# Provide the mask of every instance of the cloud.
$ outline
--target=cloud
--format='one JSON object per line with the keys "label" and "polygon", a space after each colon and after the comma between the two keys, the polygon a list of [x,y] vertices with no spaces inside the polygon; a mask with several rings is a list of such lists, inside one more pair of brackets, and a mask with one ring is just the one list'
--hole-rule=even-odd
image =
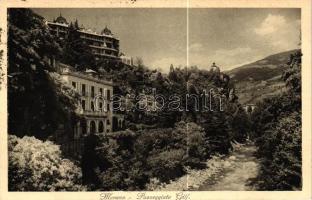
{"label": "cloud", "polygon": [[274,33],[280,29],[281,27],[285,27],[287,25],[285,17],[280,15],[275,15],[269,14],[261,24],[260,27],[258,27],[254,30],[256,34],[261,35],[266,35]]}
{"label": "cloud", "polygon": [[273,52],[277,52],[289,50],[293,49],[298,48],[301,20],[293,20],[287,19],[286,21],[285,16],[268,14],[268,16],[264,19],[262,23],[253,30],[259,38],[255,38],[262,42],[261,43],[266,45],[266,48],[270,48]]}
{"label": "cloud", "polygon": [[200,43],[194,43],[190,45],[189,46],[189,51],[197,52],[200,51],[204,50],[203,45]]}

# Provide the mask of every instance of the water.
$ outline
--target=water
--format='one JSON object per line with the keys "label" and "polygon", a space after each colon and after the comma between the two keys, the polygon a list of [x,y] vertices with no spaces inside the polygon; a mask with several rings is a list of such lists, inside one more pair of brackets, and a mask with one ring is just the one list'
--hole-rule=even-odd
{"label": "water", "polygon": [[254,178],[258,175],[259,166],[258,161],[254,155],[256,148],[253,144],[249,144],[240,147],[234,151],[230,157],[228,157],[226,161],[227,163],[223,168],[220,173],[214,176],[209,178],[204,184],[200,186],[198,190],[203,191],[250,191],[255,189],[249,185],[250,179]]}

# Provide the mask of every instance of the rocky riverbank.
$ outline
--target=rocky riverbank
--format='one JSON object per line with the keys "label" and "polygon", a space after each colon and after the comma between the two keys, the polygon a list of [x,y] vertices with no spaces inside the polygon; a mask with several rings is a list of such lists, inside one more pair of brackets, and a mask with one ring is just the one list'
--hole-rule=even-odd
{"label": "rocky riverbank", "polygon": [[234,191],[241,190],[254,190],[254,188],[249,185],[249,179],[256,177],[258,170],[258,165],[257,160],[253,155],[256,149],[252,144],[245,145],[235,145],[234,151],[228,156],[222,156],[218,155],[214,156],[206,162],[206,168],[201,170],[189,169],[187,170],[187,174],[167,184],[165,183],[160,183],[154,178],[148,186],[148,190],[167,191],[179,191],[196,190],[207,191],[230,190]]}

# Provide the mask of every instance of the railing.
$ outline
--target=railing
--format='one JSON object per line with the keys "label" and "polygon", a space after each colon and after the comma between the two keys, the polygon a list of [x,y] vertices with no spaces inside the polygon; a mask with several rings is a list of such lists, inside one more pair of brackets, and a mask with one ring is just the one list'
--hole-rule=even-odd
{"label": "railing", "polygon": [[90,47],[102,49],[110,50],[114,51],[118,51],[118,49],[116,48],[112,48],[103,46],[89,45]]}
{"label": "railing", "polygon": [[82,114],[86,115],[99,116],[105,116],[110,112],[104,111],[97,111],[83,110]]}

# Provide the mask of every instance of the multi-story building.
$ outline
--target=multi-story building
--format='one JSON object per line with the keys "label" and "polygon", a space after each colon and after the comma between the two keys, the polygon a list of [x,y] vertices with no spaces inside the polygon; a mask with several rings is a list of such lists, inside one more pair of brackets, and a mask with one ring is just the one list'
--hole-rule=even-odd
{"label": "multi-story building", "polygon": [[[102,33],[97,33],[94,31],[80,27],[78,31],[80,34],[80,38],[87,44],[88,44],[91,49],[92,54],[94,55],[96,59],[113,60],[119,60],[119,39],[112,34],[111,30],[106,27],[100,32]],[[68,32],[69,24],[66,19],[62,16],[60,15],[57,19],[52,22],[46,21],[48,22],[46,22],[50,29],[50,32],[61,39],[65,39],[67,36]]]}
{"label": "multi-story building", "polygon": [[60,63],[60,74],[62,78],[65,82],[76,90],[80,95],[80,104],[79,109],[77,109],[76,113],[84,119],[80,120],[74,127],[74,137],[75,139],[79,138],[83,135],[96,134],[104,134],[112,131],[112,125],[113,111],[111,98],[113,93],[113,83],[112,81],[100,79],[95,71],[91,70],[86,70],[85,72],[81,72],[70,70],[69,66]]}

